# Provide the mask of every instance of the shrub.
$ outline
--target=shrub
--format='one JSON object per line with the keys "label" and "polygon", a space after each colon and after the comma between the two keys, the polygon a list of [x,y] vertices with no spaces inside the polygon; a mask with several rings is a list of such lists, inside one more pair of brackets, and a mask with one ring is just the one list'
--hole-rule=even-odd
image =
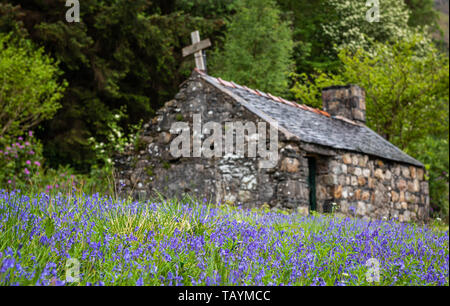
{"label": "shrub", "polygon": [[[33,137],[33,132],[29,131],[26,136],[12,137],[0,137],[0,189],[3,188],[10,190],[20,189],[32,192],[43,192],[50,194],[61,192],[65,194],[71,193],[75,190],[82,190],[91,193],[100,192],[112,194],[110,177],[97,176],[92,173],[89,175],[78,174],[69,166],[61,166],[56,169],[46,168],[44,159],[42,153],[42,145],[37,139]],[[105,174],[107,170],[103,170]]]}
{"label": "shrub", "polygon": [[[102,134],[102,139],[97,139],[93,137],[88,139],[89,142],[95,155],[95,159],[93,159],[91,169],[87,180],[91,186],[97,186],[106,191],[114,193],[111,186],[114,186],[113,179],[114,165],[113,156],[118,153],[122,153],[126,150],[135,148],[138,146],[139,136],[139,131],[142,125],[142,121],[135,125],[129,126],[130,132],[126,134],[120,125],[120,121],[127,118],[126,112],[126,108],[122,107],[121,109],[109,115],[105,123],[107,127]],[[97,192],[99,191],[94,189],[93,191]]]}
{"label": "shrub", "polygon": [[29,40],[18,38],[13,38],[12,34],[6,35],[0,34],[0,84],[3,84],[0,88],[0,136],[10,135],[17,136],[22,134],[29,129],[35,126],[44,120],[52,118],[60,106],[58,102],[62,97],[67,84],[64,80],[61,84],[57,80],[61,73],[54,61],[49,56],[45,55],[42,49],[36,49]]}
{"label": "shrub", "polygon": [[432,210],[432,216],[434,217],[443,219],[448,224],[449,208],[449,143],[448,138],[441,138],[428,136],[424,139],[413,144],[410,149],[411,153],[416,153],[417,158],[423,162],[426,168],[430,187],[430,202]]}
{"label": "shrub", "polygon": [[9,189],[21,188],[27,185],[32,184],[34,179],[42,173],[42,145],[33,136],[32,130],[24,137],[20,136],[16,138],[8,137],[9,138],[4,137],[0,138],[0,185],[5,186]]}

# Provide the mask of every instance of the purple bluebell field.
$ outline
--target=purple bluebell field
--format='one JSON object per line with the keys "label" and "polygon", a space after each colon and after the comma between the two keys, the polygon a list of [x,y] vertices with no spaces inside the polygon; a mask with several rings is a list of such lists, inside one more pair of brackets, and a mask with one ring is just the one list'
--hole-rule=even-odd
{"label": "purple bluebell field", "polygon": [[[228,206],[215,206],[188,199],[181,201],[133,202],[108,198],[97,195],[74,194],[68,195],[28,194],[17,192],[0,191],[0,285],[270,285],[449,285],[449,242],[448,231],[440,231],[428,227],[387,221],[365,222],[361,220],[328,216],[303,216],[259,210],[245,210]],[[67,263],[72,257],[79,262],[78,279],[67,278],[67,271],[72,269]]]}

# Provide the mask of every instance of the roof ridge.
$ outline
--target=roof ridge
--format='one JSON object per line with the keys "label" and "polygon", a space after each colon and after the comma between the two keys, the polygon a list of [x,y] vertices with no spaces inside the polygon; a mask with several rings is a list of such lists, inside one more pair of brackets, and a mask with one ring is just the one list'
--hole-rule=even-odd
{"label": "roof ridge", "polygon": [[332,117],[328,112],[299,103],[287,100],[281,97],[272,95],[273,94],[263,92],[259,90],[249,88],[246,86],[239,85],[232,81],[226,81],[222,79],[211,76],[207,74],[203,71],[198,69],[199,68],[194,68],[194,71],[204,76],[207,76],[213,79],[218,83],[223,86],[233,88],[242,89],[247,91],[255,95],[263,97],[271,100],[278,103],[284,104],[289,106],[303,109],[311,112],[328,117]]}

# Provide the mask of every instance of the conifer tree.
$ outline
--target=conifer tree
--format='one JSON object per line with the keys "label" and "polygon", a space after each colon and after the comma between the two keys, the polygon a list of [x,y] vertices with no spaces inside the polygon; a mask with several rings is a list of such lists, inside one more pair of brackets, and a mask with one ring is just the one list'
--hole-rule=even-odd
{"label": "conifer tree", "polygon": [[237,12],[229,21],[224,42],[223,50],[217,50],[213,57],[211,73],[226,79],[251,87],[277,94],[286,92],[288,85],[288,74],[291,70],[292,62],[291,56],[293,48],[292,31],[289,23],[280,19],[281,12],[274,0],[262,0],[258,1],[242,0],[237,3]]}

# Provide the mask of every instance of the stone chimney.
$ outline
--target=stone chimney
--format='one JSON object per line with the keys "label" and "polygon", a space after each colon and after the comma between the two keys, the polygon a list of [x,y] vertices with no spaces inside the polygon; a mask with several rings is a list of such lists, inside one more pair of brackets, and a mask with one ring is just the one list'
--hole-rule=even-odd
{"label": "stone chimney", "polygon": [[356,85],[349,85],[345,86],[336,86],[324,88],[322,92],[323,108],[333,117],[349,119],[355,122],[365,124],[366,122],[366,115],[365,92],[363,89]]}

